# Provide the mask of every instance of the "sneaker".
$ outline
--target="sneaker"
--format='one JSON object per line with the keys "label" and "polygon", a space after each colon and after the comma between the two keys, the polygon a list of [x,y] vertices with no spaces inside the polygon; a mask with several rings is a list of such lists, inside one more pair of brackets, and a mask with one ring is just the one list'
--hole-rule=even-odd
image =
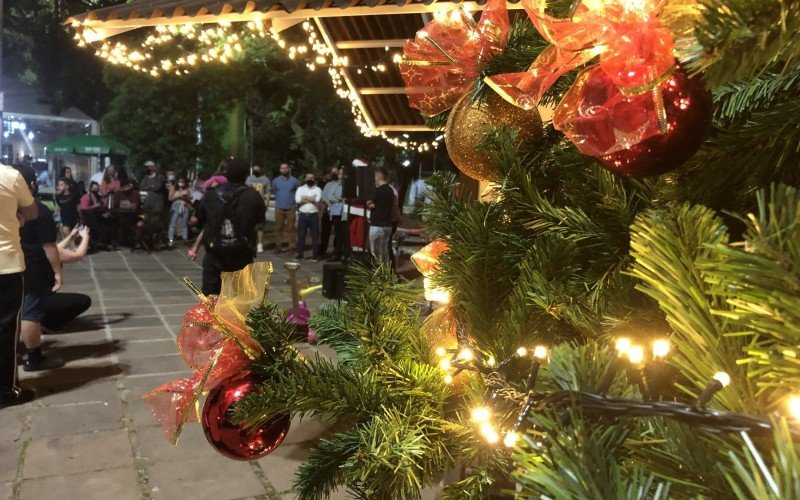
{"label": "sneaker", "polygon": [[302,255],[296,255],[294,259],[295,260],[303,260],[304,258],[304,256]]}
{"label": "sneaker", "polygon": [[263,253],[264,251],[263,245],[262,244],[258,244],[257,247],[257,253]]}
{"label": "sneaker", "polygon": [[13,406],[27,403],[35,399],[35,394],[33,390],[29,389],[17,389],[8,392],[0,393],[0,409]]}
{"label": "sneaker", "polygon": [[317,257],[312,257],[307,260],[312,263],[316,263],[320,261],[319,260]]}
{"label": "sneaker", "polygon": [[31,372],[55,369],[63,367],[65,363],[63,359],[59,358],[51,357],[44,357],[40,362],[36,363],[32,363],[27,359],[23,366],[23,370],[27,372]]}

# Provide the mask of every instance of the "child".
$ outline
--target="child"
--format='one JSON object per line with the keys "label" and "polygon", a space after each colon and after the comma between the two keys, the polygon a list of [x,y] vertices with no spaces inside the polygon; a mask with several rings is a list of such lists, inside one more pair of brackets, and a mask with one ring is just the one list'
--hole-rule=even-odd
{"label": "child", "polygon": [[74,194],[71,189],[71,182],[66,178],[60,178],[57,183],[55,198],[56,203],[61,222],[61,231],[62,237],[66,238],[77,225],[80,219],[78,211],[78,205]]}

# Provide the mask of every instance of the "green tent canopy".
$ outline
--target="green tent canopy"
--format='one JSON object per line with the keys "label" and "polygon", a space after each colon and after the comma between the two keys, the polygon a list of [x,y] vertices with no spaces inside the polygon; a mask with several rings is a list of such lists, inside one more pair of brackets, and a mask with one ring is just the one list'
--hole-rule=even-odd
{"label": "green tent canopy", "polygon": [[90,155],[121,155],[126,156],[130,154],[130,149],[122,143],[106,137],[94,135],[76,135],[67,137],[48,145],[46,149],[48,154],[67,154]]}

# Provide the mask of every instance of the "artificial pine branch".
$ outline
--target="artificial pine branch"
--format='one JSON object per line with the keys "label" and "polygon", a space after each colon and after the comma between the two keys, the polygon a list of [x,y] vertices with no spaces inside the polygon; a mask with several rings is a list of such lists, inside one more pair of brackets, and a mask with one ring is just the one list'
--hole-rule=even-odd
{"label": "artificial pine branch", "polygon": [[712,88],[735,81],[759,75],[766,67],[781,64],[781,73],[790,70],[800,58],[800,42],[797,37],[800,26],[800,4],[793,0],[704,0],[701,4],[701,16],[696,25],[694,35],[697,43],[683,48],[681,58],[689,67],[692,72],[701,73]]}

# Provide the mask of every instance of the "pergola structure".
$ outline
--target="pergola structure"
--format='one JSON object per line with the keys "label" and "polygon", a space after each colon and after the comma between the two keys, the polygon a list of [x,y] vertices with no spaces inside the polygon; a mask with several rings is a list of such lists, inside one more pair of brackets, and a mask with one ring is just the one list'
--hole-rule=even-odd
{"label": "pergola structure", "polygon": [[[207,23],[260,21],[267,24],[274,34],[307,20],[312,20],[334,57],[347,57],[352,67],[368,65],[385,56],[387,51],[399,51],[407,39],[411,38],[431,19],[434,12],[462,6],[474,10],[481,10],[483,2],[460,2],[428,0],[144,0],[134,0],[126,4],[94,10],[83,14],[70,17],[67,22],[82,29],[84,38],[89,41],[102,40],[118,34],[140,28],[191,23]],[[396,65],[390,64],[383,72],[359,71],[343,68],[342,75],[349,90],[358,97],[357,102],[365,121],[372,130],[382,133],[428,131],[419,113],[409,107],[402,79]],[[510,4],[509,9],[522,8],[516,4]]]}

